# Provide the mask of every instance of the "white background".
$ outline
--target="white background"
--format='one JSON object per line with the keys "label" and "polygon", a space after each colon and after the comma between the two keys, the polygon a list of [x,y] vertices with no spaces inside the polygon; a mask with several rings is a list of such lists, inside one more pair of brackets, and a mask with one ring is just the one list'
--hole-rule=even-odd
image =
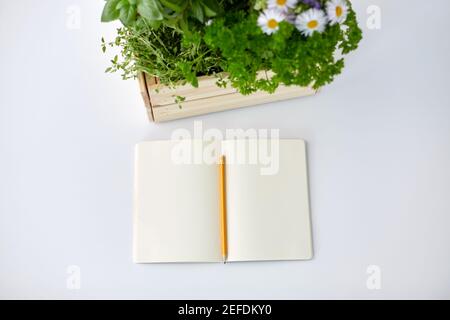
{"label": "white background", "polygon": [[[100,49],[101,35],[112,40],[117,24],[101,24],[99,20],[103,1],[82,0],[58,1],[12,1],[0,0],[0,298],[350,298],[374,299],[385,298],[450,298],[450,91],[448,78],[450,42],[450,2],[446,0],[354,1],[365,36],[359,50],[350,55],[343,74],[316,96],[198,117],[206,128],[279,128],[282,138],[305,138],[308,143],[315,258],[308,262],[164,265],[136,265],[131,262],[133,146],[136,142],[148,139],[168,139],[175,128],[193,129],[193,118],[162,124],[148,123],[136,81],[122,81],[119,76],[102,73],[110,62]],[[366,26],[368,5],[379,5],[382,11],[382,30],[369,30]],[[367,269],[371,264],[381,267],[381,290],[370,290],[366,287]],[[82,288],[70,291],[66,286],[69,265],[80,266]],[[70,29],[70,5],[80,9],[80,29]]]}

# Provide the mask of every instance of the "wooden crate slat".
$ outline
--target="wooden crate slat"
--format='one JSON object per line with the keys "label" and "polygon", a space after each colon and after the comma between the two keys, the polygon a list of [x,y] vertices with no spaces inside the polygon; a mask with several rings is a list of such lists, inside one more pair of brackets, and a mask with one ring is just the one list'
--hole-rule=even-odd
{"label": "wooden crate slat", "polygon": [[148,90],[152,103],[153,107],[175,104],[175,96],[181,96],[185,98],[184,102],[200,99],[237,92],[237,90],[229,85],[225,88],[221,88],[216,85],[217,78],[212,76],[199,77],[199,86],[196,88],[189,84],[180,85],[175,88],[170,88],[161,84],[153,83],[148,84]]}
{"label": "wooden crate slat", "polygon": [[[271,94],[262,91],[246,96],[240,94],[233,87],[221,88],[217,87],[216,82],[217,78],[212,76],[199,77],[199,84],[200,88],[194,88],[190,85],[186,85],[171,89],[158,83],[158,79],[149,75],[139,74],[138,77],[140,89],[149,117],[150,121],[160,122],[227,110],[272,102],[305,96],[314,95],[317,91],[309,87],[289,86],[291,87],[279,86],[275,93]],[[174,101],[174,95],[186,96],[186,100],[182,102],[182,109]],[[266,76],[265,72],[261,72],[258,76],[261,77]],[[271,73],[269,71],[267,74],[270,78]],[[156,93],[156,88],[160,89]]]}
{"label": "wooden crate slat", "polygon": [[145,107],[149,108],[151,107],[150,103],[150,99],[149,94],[147,88],[146,77],[143,73],[139,73],[138,76],[139,85],[140,89],[140,92],[144,101]]}
{"label": "wooden crate slat", "polygon": [[141,95],[143,99],[145,107],[146,107],[147,113],[149,120],[154,121],[155,121],[151,102],[147,84],[150,79],[148,78],[146,74],[140,73],[138,75],[138,79]]}
{"label": "wooden crate slat", "polygon": [[228,94],[183,102],[181,110],[177,104],[171,104],[162,106],[158,106],[153,108],[154,121],[159,122],[172,120],[204,114],[255,105],[305,96],[314,95],[317,91],[308,87],[300,87],[294,86],[288,87],[284,86],[280,86],[274,94],[270,94],[265,92],[258,92],[251,95],[244,96],[237,92]]}

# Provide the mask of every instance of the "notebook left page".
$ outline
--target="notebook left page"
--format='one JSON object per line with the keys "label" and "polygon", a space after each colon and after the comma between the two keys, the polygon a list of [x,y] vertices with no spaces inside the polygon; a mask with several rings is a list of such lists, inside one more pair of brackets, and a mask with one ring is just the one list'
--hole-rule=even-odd
{"label": "notebook left page", "polygon": [[[135,263],[170,262],[222,262],[220,245],[218,195],[217,189],[218,181],[217,164],[196,164],[193,160],[190,164],[178,158],[183,151],[179,142],[171,141],[153,141],[136,144],[135,155],[134,225],[134,242],[133,259]],[[194,144],[194,140],[186,143]]]}

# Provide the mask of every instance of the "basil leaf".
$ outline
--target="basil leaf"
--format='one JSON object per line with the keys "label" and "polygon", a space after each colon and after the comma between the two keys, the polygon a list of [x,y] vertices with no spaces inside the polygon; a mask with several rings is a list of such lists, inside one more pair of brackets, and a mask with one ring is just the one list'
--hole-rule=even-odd
{"label": "basil leaf", "polygon": [[203,5],[204,7],[205,13],[208,17],[212,17],[218,15],[216,14],[220,13],[221,9],[217,1],[215,0],[202,0]]}
{"label": "basil leaf", "polygon": [[118,19],[120,15],[120,10],[115,9],[121,0],[108,0],[105,5],[102,12],[101,21],[104,22],[109,22]]}
{"label": "basil leaf", "polygon": [[151,21],[156,20],[163,20],[162,8],[161,7],[160,3],[156,0],[140,0],[140,1],[137,8],[137,12],[143,17]]}
{"label": "basil leaf", "polygon": [[189,1],[181,0],[160,0],[163,5],[175,12],[179,13],[187,6],[188,2]]}
{"label": "basil leaf", "polygon": [[192,3],[192,9],[191,7],[192,12],[192,16],[201,22],[204,22],[204,14],[202,6],[199,2],[194,0]]}
{"label": "basil leaf", "polygon": [[126,0],[122,0],[117,4],[116,8],[117,10],[121,10],[123,7],[127,7],[129,6],[129,2]]}
{"label": "basil leaf", "polygon": [[126,26],[130,26],[135,22],[137,14],[136,7],[130,5],[127,7],[123,7],[121,11],[120,12],[120,21]]}

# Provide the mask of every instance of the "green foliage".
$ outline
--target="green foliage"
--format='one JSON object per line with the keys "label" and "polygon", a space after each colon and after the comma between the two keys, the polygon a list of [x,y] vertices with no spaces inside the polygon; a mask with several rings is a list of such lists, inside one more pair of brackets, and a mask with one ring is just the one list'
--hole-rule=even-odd
{"label": "green foliage", "polygon": [[[230,84],[244,94],[249,94],[258,90],[273,92],[281,84],[303,86],[311,85],[318,88],[332,81],[342,70],[344,66],[343,56],[356,49],[363,36],[357,22],[355,13],[348,2],[350,10],[346,20],[343,24],[328,25],[323,33],[315,32],[311,37],[305,37],[291,23],[284,21],[280,23],[278,31],[271,35],[264,34],[257,24],[258,14],[254,7],[264,7],[265,0],[242,1],[234,0],[108,0],[103,11],[102,21],[122,20],[124,27],[118,29],[117,39],[107,44],[102,38],[102,50],[116,46],[121,48],[121,59],[117,56],[112,59],[112,65],[106,72],[121,71],[125,79],[133,77],[139,72],[145,72],[159,78],[161,83],[173,86],[180,81],[198,87],[198,75],[217,75],[217,85],[223,87]],[[295,11],[301,12],[309,8],[300,2]],[[177,103],[181,103],[182,99],[178,96]],[[209,24],[205,22],[216,16]]]}
{"label": "green foliage", "polygon": [[171,27],[188,32],[199,23],[203,23],[207,19],[215,16],[221,12],[221,7],[216,0],[106,0],[102,16],[102,22],[109,22],[119,19],[126,27],[136,26],[149,25],[156,30],[162,25]]}
{"label": "green foliage", "polygon": [[[315,33],[310,37],[305,38],[289,22],[281,22],[279,30],[271,36],[265,35],[259,28],[255,28],[257,17],[256,12],[246,16],[244,12],[237,12],[217,19],[212,24],[206,28],[204,39],[208,46],[219,50],[222,58],[220,66],[229,73],[229,80],[233,87],[238,88],[241,93],[247,94],[260,90],[272,92],[282,83],[289,85],[307,86],[313,84],[314,88],[318,88],[332,81],[335,75],[339,74],[344,66],[343,58],[335,59],[336,48],[340,48],[344,54],[356,49],[361,37],[361,30],[358,28],[354,11],[349,16],[345,23],[346,29],[342,28],[338,25],[329,26],[324,33]],[[261,70],[271,70],[275,75],[258,79],[257,74]]]}
{"label": "green foliage", "polygon": [[195,86],[198,85],[197,75],[213,74],[222,70],[219,67],[220,57],[212,53],[211,49],[207,47],[198,34],[191,34],[189,37],[174,29],[163,26],[157,29],[153,29],[150,25],[144,23],[138,27],[124,27],[117,30],[117,38],[113,41],[107,44],[102,38],[102,50],[106,51],[108,47],[117,47],[121,48],[121,60],[116,57],[111,61],[112,65],[105,72],[114,72],[121,71],[124,79],[132,78],[136,76],[137,72],[145,72],[151,75],[158,77],[161,83],[173,86],[179,82],[188,82]]}
{"label": "green foliage", "polygon": [[343,41],[339,44],[339,48],[341,49],[343,54],[347,54],[352,51],[357,49],[358,45],[362,38],[362,32],[358,25],[355,12],[351,10],[344,24],[347,28],[343,32]]}

